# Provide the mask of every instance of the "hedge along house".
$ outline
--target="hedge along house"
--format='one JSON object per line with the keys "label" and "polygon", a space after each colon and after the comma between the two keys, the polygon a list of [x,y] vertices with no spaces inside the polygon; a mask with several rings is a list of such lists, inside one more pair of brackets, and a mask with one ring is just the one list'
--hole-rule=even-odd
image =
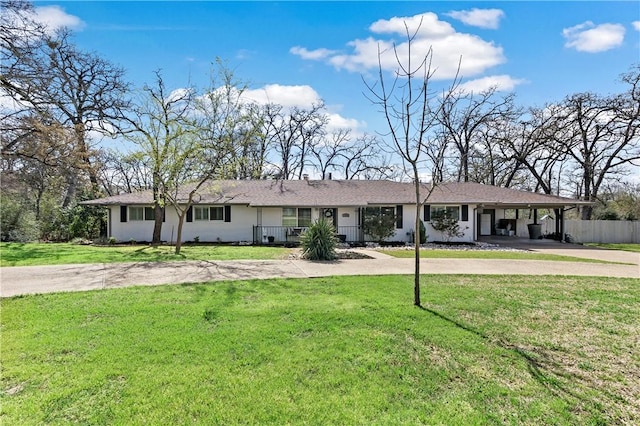
{"label": "hedge along house", "polygon": [[[250,242],[257,244],[296,242],[309,225],[322,217],[333,222],[340,240],[348,242],[362,242],[372,240],[362,229],[363,217],[368,214],[393,214],[397,228],[389,241],[413,242],[415,218],[415,191],[412,183],[365,180],[235,180],[213,181],[201,189],[194,203],[187,212],[183,230],[183,241],[220,242]],[[428,241],[441,241],[445,237],[431,227],[432,219],[439,212],[445,211],[457,218],[462,234],[451,241],[471,242],[490,235],[530,236],[527,224],[538,224],[538,209],[555,209],[555,230],[560,236],[564,235],[564,211],[586,203],[572,199],[473,183],[443,183],[436,186],[422,207],[420,214],[425,225]],[[108,210],[108,236],[120,241],[150,241],[153,230],[153,195],[150,190],[86,201],[81,204],[105,206]],[[167,205],[162,230],[162,241],[174,242],[178,223],[178,215],[173,207]],[[430,188],[425,183],[422,193],[426,197]]]}

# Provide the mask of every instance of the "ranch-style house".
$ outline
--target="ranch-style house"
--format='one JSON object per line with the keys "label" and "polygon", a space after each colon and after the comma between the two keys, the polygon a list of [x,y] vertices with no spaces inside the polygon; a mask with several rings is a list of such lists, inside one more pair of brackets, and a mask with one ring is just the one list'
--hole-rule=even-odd
{"label": "ranch-style house", "polygon": [[[396,231],[389,241],[410,242],[415,238],[415,193],[414,184],[382,180],[304,180],[232,180],[212,181],[200,189],[191,208],[187,212],[183,230],[183,241],[218,242],[241,242],[259,244],[296,242],[307,227],[320,218],[331,220],[340,239],[347,242],[364,242],[372,239],[362,231],[363,215],[375,213],[391,214],[395,217]],[[475,183],[439,183],[431,192],[421,209],[420,216],[425,226],[428,241],[441,241],[444,237],[431,226],[432,217],[443,211],[458,219],[462,236],[452,239],[459,242],[472,242],[484,236],[497,235],[540,238],[538,209],[554,209],[555,226],[553,230],[557,236],[564,236],[564,212],[586,202],[573,199]],[[87,201],[82,204],[104,206],[108,209],[108,236],[121,242],[151,240],[154,223],[152,190],[113,196]],[[162,231],[162,241],[173,242],[177,231],[178,216],[174,208],[167,206]],[[425,198],[430,190],[429,184],[424,184],[421,193]]]}

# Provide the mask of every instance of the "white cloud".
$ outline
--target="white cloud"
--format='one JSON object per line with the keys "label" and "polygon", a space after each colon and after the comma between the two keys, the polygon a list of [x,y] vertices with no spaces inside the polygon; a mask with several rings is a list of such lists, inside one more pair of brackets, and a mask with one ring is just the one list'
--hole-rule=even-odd
{"label": "white cloud", "polygon": [[470,10],[454,11],[444,14],[462,22],[467,25],[488,29],[497,29],[499,26],[500,19],[504,17],[504,12],[499,9],[480,9],[474,8]]}
{"label": "white cloud", "polygon": [[311,51],[303,47],[295,46],[290,49],[290,53],[300,56],[304,59],[313,60],[318,60],[326,58],[337,52],[327,49],[323,48],[317,49]]}
{"label": "white cloud", "polygon": [[54,6],[48,6],[36,7],[34,11],[34,20],[43,24],[51,31],[64,27],[76,30],[80,30],[85,27],[85,23],[78,17],[73,15],[68,14],[59,6],[52,5]]}
{"label": "white cloud", "polygon": [[178,102],[182,100],[185,100],[189,98],[190,93],[193,93],[193,89],[185,88],[177,88],[179,89],[175,89],[167,96],[167,101],[172,102]]}
{"label": "white cloud", "polygon": [[357,119],[343,117],[340,114],[334,113],[327,114],[328,121],[326,129],[328,133],[339,130],[344,129],[351,129],[357,132],[358,129],[366,127],[366,123],[357,120]]}
{"label": "white cloud", "polygon": [[319,95],[311,86],[305,85],[298,85],[290,86],[275,84],[270,84],[258,89],[248,90],[243,93],[243,97],[254,101],[260,104],[265,104],[272,103],[281,105],[285,107],[296,107],[307,108],[322,101]]}
{"label": "white cloud", "polygon": [[448,23],[440,20],[435,13],[429,12],[409,17],[394,17],[388,20],[381,19],[372,24],[369,28],[372,32],[380,34],[397,34],[405,36],[408,28],[411,34],[417,30],[419,38],[437,38],[447,36],[455,32],[452,26]]}
{"label": "white cloud", "polygon": [[569,28],[564,28],[562,34],[566,40],[565,47],[573,48],[581,52],[594,53],[606,51],[617,47],[621,45],[623,41],[625,33],[625,29],[623,25],[606,23],[608,24],[595,25],[592,21],[587,21],[583,23]]}
{"label": "white cloud", "polygon": [[[306,85],[290,85],[268,84],[261,88],[248,90],[244,91],[242,95],[244,99],[255,102],[259,104],[267,104],[271,103],[281,105],[285,108],[291,108],[295,107],[304,108],[310,108],[312,105],[321,103],[322,99],[318,93],[310,86]],[[366,127],[366,123],[352,118],[345,117],[336,112],[336,108],[328,108],[327,116],[328,120],[327,131],[331,131],[341,129],[351,129],[355,132],[362,128]]]}
{"label": "white cloud", "polygon": [[[409,51],[406,39],[407,27],[410,34],[417,33],[411,45],[412,64],[419,64],[432,49],[432,68],[436,70],[434,79],[448,79],[455,76],[460,62],[460,74],[466,77],[477,75],[492,67],[505,62],[502,48],[475,35],[457,32],[449,23],[442,21],[433,12],[407,17],[396,17],[386,20],[377,20],[368,29],[373,33],[384,37],[370,37],[351,41],[347,43],[350,52],[340,53],[327,49],[308,50],[302,47],[291,48],[291,53],[299,55],[304,59],[324,61],[339,70],[344,69],[351,72],[364,72],[378,68],[378,52],[383,70],[393,72],[397,67],[394,51],[394,46],[403,63],[407,62]],[[405,41],[397,42],[396,38]]]}
{"label": "white cloud", "polygon": [[636,21],[632,22],[632,24],[633,28],[637,31],[640,31],[640,21]]}
{"label": "white cloud", "polygon": [[508,92],[513,91],[516,86],[526,82],[526,80],[520,79],[516,79],[508,75],[496,75],[492,76],[489,76],[473,80],[460,84],[457,88],[458,91],[463,91],[466,93],[479,93],[487,90],[495,86],[497,91],[503,91]]}

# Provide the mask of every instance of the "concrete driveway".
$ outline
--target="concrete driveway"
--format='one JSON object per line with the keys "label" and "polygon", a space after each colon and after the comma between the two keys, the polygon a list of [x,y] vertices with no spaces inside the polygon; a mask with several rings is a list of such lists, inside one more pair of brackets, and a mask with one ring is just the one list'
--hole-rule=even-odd
{"label": "concrete driveway", "polygon": [[[290,278],[301,278],[342,275],[413,274],[414,260],[394,258],[372,250],[357,250],[374,257],[370,259],[344,260],[332,262],[314,262],[303,260],[225,261],[198,261],[147,263],[101,264],[16,267],[0,268],[0,298],[27,294],[104,289],[140,285],[156,285],[228,280],[264,279],[281,277]],[[628,263],[627,265],[571,262],[515,260],[445,259],[422,259],[421,264],[421,274],[464,274],[569,275],[640,278],[640,254],[587,248],[577,248],[572,245],[562,245],[549,248],[540,246],[538,251]]]}

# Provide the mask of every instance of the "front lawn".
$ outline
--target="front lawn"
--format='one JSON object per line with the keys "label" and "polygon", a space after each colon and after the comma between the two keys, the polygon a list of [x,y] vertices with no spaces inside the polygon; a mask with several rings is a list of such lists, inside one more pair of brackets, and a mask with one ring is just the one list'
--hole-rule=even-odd
{"label": "front lawn", "polygon": [[640,355],[637,338],[640,333],[640,279],[448,275],[423,277],[423,309],[412,306],[412,276],[348,277],[297,280],[287,279],[147,287],[18,297],[2,300],[1,364],[2,424],[337,424],[640,424]]}
{"label": "front lawn", "polygon": [[587,245],[601,248],[626,251],[635,252],[640,253],[640,244],[626,243],[627,244],[621,243],[588,243]]}
{"label": "front lawn", "polygon": [[128,245],[106,246],[78,245],[67,243],[0,243],[0,266],[24,266],[70,264],[104,263],[137,262],[146,261],[150,262],[184,260],[226,260],[249,259],[277,259],[286,258],[291,250],[281,247],[253,246],[207,245],[183,245],[180,255],[175,255],[173,246],[152,247],[148,245]]}

